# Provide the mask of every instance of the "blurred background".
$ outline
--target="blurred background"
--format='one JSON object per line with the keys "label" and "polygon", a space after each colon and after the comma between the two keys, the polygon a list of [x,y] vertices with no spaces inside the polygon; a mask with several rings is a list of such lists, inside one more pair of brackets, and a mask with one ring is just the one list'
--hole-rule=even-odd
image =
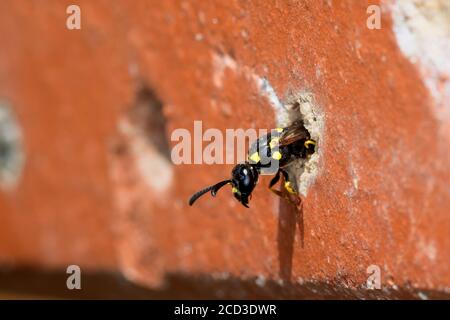
{"label": "blurred background", "polygon": [[[450,292],[450,54],[450,3],[446,0],[408,0],[370,1],[335,0],[231,1],[81,0],[0,0],[0,298],[121,298],[154,299],[177,298],[242,298],[309,299],[399,298],[420,299],[449,298]],[[174,164],[171,160],[173,130],[183,128],[193,133],[194,121],[202,121],[203,133],[206,129],[273,128],[280,122],[279,100],[283,104],[306,93],[323,119],[318,148],[317,178],[310,183],[301,208],[293,207],[266,190],[271,177],[261,177],[248,209],[241,206],[225,188],[216,198],[204,197],[191,207],[186,203],[191,194],[210,184],[229,178],[232,165]]]}

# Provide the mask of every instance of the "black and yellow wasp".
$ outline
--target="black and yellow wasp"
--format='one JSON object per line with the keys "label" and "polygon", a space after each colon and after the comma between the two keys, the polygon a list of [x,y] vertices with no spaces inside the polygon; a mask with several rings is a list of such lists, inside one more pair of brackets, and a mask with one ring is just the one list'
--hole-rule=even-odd
{"label": "black and yellow wasp", "polygon": [[232,192],[235,197],[243,206],[248,207],[249,198],[258,181],[258,178],[261,173],[268,174],[275,174],[269,185],[269,189],[279,196],[283,197],[283,193],[272,188],[279,180],[282,174],[284,178],[284,188],[291,194],[297,195],[297,192],[285,168],[292,163],[293,160],[300,158],[305,159],[315,152],[316,141],[312,140],[302,121],[298,120],[286,128],[278,128],[263,136],[257,139],[251,146],[248,153],[248,160],[244,163],[235,165],[231,173],[231,179],[222,181],[199,191],[192,196],[189,201],[190,206],[201,196],[210,191],[212,196],[216,196],[219,189],[228,184],[232,185]]}

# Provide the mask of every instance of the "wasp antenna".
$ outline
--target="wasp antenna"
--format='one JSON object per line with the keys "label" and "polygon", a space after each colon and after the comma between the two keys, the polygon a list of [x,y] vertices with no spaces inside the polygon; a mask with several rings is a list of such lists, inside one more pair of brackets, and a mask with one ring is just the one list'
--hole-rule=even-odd
{"label": "wasp antenna", "polygon": [[211,194],[214,198],[215,197],[217,193],[221,188],[227,184],[231,183],[231,180],[224,180],[226,181],[222,181],[213,186],[212,185]]}
{"label": "wasp antenna", "polygon": [[195,201],[200,197],[206,193],[212,190],[215,186],[216,185],[214,185],[203,189],[197,192],[193,195],[192,196],[189,201],[189,205],[192,206]]}
{"label": "wasp antenna", "polygon": [[225,180],[216,184],[203,189],[197,192],[191,197],[189,201],[189,205],[192,206],[195,201],[203,195],[208,192],[211,191],[211,195],[215,197],[217,193],[217,191],[225,185],[231,183],[231,180]]}

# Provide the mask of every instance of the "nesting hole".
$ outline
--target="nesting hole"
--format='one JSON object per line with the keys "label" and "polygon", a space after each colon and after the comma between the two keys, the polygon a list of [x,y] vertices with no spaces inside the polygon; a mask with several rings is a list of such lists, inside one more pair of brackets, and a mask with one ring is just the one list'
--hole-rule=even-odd
{"label": "nesting hole", "polygon": [[284,103],[284,108],[278,115],[278,124],[281,126],[286,127],[297,121],[301,121],[306,129],[309,133],[311,138],[316,142],[315,152],[306,159],[297,159],[290,165],[286,169],[290,175],[295,177],[297,188],[302,195],[306,196],[310,185],[314,182],[318,172],[320,149],[323,127],[323,116],[314,101],[312,93],[307,92],[303,92],[298,94],[288,97]]}
{"label": "nesting hole", "polygon": [[24,161],[24,155],[22,143],[22,132],[11,107],[7,101],[0,101],[0,187],[3,189],[10,189],[18,183],[23,169]]}
{"label": "nesting hole", "polygon": [[146,139],[148,144],[152,145],[157,151],[161,155],[166,159],[170,161],[170,146],[167,137],[166,119],[163,112],[163,104],[152,89],[146,86],[141,86],[137,92],[135,102],[129,113],[129,119],[132,124],[140,133]]}
{"label": "nesting hole", "polygon": [[167,137],[166,124],[166,119],[164,115],[162,102],[151,88],[141,84],[136,92],[135,100],[126,113],[120,119],[118,125],[120,139],[114,143],[113,150],[115,157],[124,166],[121,171],[125,171],[135,175],[138,179],[154,191],[163,193],[169,188],[172,182],[173,174],[173,167],[170,158],[170,145]]}

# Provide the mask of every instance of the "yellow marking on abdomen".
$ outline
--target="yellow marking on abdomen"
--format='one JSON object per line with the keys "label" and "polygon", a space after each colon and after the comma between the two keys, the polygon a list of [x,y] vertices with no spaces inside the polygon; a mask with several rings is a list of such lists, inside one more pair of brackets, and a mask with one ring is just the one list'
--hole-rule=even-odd
{"label": "yellow marking on abdomen", "polygon": [[275,137],[273,138],[272,138],[269,144],[270,148],[272,149],[276,147],[277,145],[278,147],[280,137],[279,139],[279,137]]}
{"label": "yellow marking on abdomen", "polygon": [[282,154],[278,151],[276,151],[272,154],[272,158],[276,160],[280,160],[282,158]]}
{"label": "yellow marking on abdomen", "polygon": [[249,155],[249,158],[250,160],[256,163],[260,162],[260,157],[258,152],[253,153],[250,157]]}

